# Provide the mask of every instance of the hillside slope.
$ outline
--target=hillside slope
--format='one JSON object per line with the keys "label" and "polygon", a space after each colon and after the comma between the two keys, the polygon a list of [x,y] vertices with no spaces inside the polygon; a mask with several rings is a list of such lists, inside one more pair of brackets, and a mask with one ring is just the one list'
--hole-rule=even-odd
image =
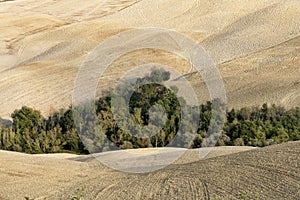
{"label": "hillside slope", "polygon": [[0,199],[21,199],[26,196],[41,199],[67,199],[74,195],[78,189],[84,188],[85,199],[168,199],[172,198],[185,199],[212,199],[216,197],[223,198],[238,198],[241,194],[253,200],[257,196],[261,199],[299,199],[300,195],[299,191],[300,177],[299,164],[300,142],[290,142],[259,149],[253,149],[245,147],[215,147],[206,159],[199,160],[199,152],[195,150],[190,150],[177,162],[162,170],[146,174],[128,174],[115,171],[103,166],[96,160],[88,156],[78,156],[65,154],[49,155],[29,155],[0,151],[1,172]]}
{"label": "hillside slope", "polygon": [[[27,105],[40,110],[45,115],[55,108],[67,107],[71,104],[73,87],[79,67],[91,51],[102,41],[111,36],[128,29],[142,27],[158,27],[174,29],[195,39],[209,52],[219,66],[224,80],[227,93],[229,107],[236,107],[256,105],[266,102],[280,104],[286,106],[300,106],[300,101],[298,96],[300,71],[299,67],[300,3],[296,0],[276,0],[226,1],[220,0],[216,1],[208,0],[203,1],[161,0],[144,0],[140,1],[128,0],[106,0],[101,1],[91,0],[87,3],[82,1],[47,0],[42,2],[35,0],[20,0],[14,1],[2,2],[0,6],[0,26],[3,31],[0,34],[0,87],[1,91],[0,100],[0,117],[8,118],[13,111],[23,105]],[[192,72],[190,64],[177,56],[157,50],[141,50],[124,56],[111,65],[100,83],[102,88],[111,87],[124,72],[138,65],[150,62],[156,62],[173,67],[184,74]],[[201,102],[205,102],[210,99],[206,86],[199,78],[192,82],[196,89]],[[259,65],[264,69],[257,75],[254,69]]]}

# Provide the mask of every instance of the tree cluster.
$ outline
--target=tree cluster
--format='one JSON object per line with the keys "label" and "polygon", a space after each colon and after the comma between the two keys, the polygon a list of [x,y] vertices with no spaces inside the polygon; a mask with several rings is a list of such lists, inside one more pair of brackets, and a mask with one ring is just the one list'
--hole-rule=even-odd
{"label": "tree cluster", "polygon": [[[264,104],[260,107],[256,107],[227,110],[224,120],[219,116],[212,118],[218,108],[212,109],[213,104],[218,107],[224,106],[216,99],[200,106],[197,113],[195,107],[187,105],[184,99],[176,97],[178,88],[174,87],[170,89],[160,84],[170,79],[170,73],[155,68],[149,75],[136,81],[138,86],[130,96],[128,116],[124,110],[124,118],[130,119],[126,121],[118,121],[114,118],[112,110],[112,98],[114,94],[108,93],[89,106],[84,105],[54,112],[46,118],[38,111],[25,106],[11,114],[13,120],[12,125],[0,125],[0,149],[32,153],[51,153],[58,152],[91,153],[109,150],[115,147],[124,149],[133,148],[160,147],[168,145],[193,148],[198,148],[209,142],[207,139],[209,135],[218,136],[216,145],[222,146],[226,145],[241,146],[265,146],[290,141],[300,140],[300,111],[298,107],[289,109],[279,106]],[[148,112],[155,105],[161,106],[165,112],[165,117]],[[75,123],[81,127],[75,127],[74,116],[77,112],[84,113],[84,121]],[[199,118],[199,124],[189,123],[189,120],[182,120],[183,113],[190,119]],[[157,133],[148,126],[151,119],[154,125],[163,127]],[[186,142],[196,126],[196,132],[190,143],[180,144]],[[118,100],[117,104],[126,107],[125,97]],[[154,131],[153,135],[146,137],[142,134],[148,132]],[[91,115],[91,109],[96,109],[96,118]],[[181,134],[178,141],[174,142],[177,134]],[[125,88],[130,88],[130,85],[124,85]],[[99,123],[95,125],[95,119]]]}
{"label": "tree cluster", "polygon": [[25,106],[20,109],[15,111],[11,116],[13,120],[12,126],[0,126],[0,149],[5,150],[9,150],[30,153],[50,153],[67,152],[82,153],[86,152],[83,147],[75,128],[73,120],[72,109],[65,110],[61,110],[52,114],[47,118],[43,117],[40,112],[31,108]]}

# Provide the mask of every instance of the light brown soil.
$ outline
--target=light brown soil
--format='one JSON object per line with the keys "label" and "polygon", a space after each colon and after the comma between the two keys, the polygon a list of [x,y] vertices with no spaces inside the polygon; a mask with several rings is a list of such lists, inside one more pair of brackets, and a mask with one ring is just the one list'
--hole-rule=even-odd
{"label": "light brown soil", "polygon": [[[236,107],[256,105],[266,102],[280,104],[288,107],[300,105],[299,92],[300,63],[299,52],[300,18],[300,5],[298,0],[265,0],[239,1],[231,0],[227,1],[195,0],[144,0],[140,1],[130,0],[104,0],[100,1],[62,0],[54,1],[19,0],[2,2],[0,8],[0,44],[0,87],[1,91],[0,102],[0,117],[8,118],[14,110],[25,105],[41,110],[43,114],[47,114],[54,108],[68,107],[71,103],[74,83],[79,68],[86,57],[101,41],[122,31],[137,27],[153,27],[170,28],[187,35],[198,41],[208,51],[219,66],[224,81],[228,99],[228,107]],[[113,83],[127,70],[137,65],[149,62],[158,62],[174,68],[185,74],[193,71],[188,62],[172,54],[155,50],[142,50],[137,52],[133,52],[120,58],[109,68],[101,84],[101,88],[113,87]],[[202,103],[210,99],[206,86],[196,75],[191,81]]]}
{"label": "light brown soil", "polygon": [[[162,170],[145,174],[128,174],[112,170],[102,165],[91,156],[80,156],[64,154],[44,155],[29,155],[18,153],[0,151],[0,179],[0,199],[24,199],[25,196],[37,199],[69,199],[81,188],[85,188],[83,193],[86,199],[212,199],[217,196],[221,199],[239,198],[242,194],[251,199],[257,196],[261,199],[299,199],[300,172],[299,168],[300,142],[290,142],[284,144],[258,149],[247,147],[214,147],[208,157],[199,160],[199,150],[190,150],[177,162]],[[137,150],[136,154],[145,154],[154,151],[150,150]]]}

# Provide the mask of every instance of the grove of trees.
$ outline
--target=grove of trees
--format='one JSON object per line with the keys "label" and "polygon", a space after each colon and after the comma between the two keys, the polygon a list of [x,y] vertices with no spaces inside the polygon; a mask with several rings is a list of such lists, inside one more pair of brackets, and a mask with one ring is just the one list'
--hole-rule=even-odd
{"label": "grove of trees", "polygon": [[[179,101],[176,97],[176,87],[171,90],[158,83],[170,79],[170,74],[162,70],[155,69],[148,76],[137,80],[142,86],[136,89],[130,98],[129,109],[132,121],[141,126],[147,125],[149,120],[149,108],[156,103],[164,107],[167,117],[166,123],[158,133],[152,136],[146,137],[138,137],[140,133],[136,133],[134,137],[130,132],[121,129],[114,119],[111,108],[111,100],[112,94],[108,93],[95,102],[95,108],[100,128],[110,142],[123,149],[132,148],[161,147],[171,143],[175,136],[179,128],[181,121],[181,110]],[[92,152],[101,151],[108,147],[103,143],[100,142],[91,129],[87,138],[79,138],[73,117],[73,109],[60,110],[52,113],[46,118],[42,116],[40,111],[25,106],[17,110],[11,115],[13,121],[11,125],[0,125],[0,149],[31,153],[52,153],[63,152],[86,153],[92,149],[83,145],[81,139],[89,139],[97,148]],[[244,145],[261,147],[284,142],[300,140],[300,111],[299,107],[287,109],[283,107],[274,105],[269,106],[265,103],[260,107],[256,107],[227,110],[225,123],[221,130],[217,145],[221,146],[228,145],[242,146]],[[208,128],[210,124],[219,124],[216,122],[211,122],[212,110],[212,103],[208,102],[200,106],[200,113],[197,134],[192,143],[187,146],[190,148],[200,148],[207,134]],[[184,124],[183,129],[188,133],[193,124]],[[155,84],[142,84],[155,79]],[[185,101],[181,99],[180,102],[186,105]]]}

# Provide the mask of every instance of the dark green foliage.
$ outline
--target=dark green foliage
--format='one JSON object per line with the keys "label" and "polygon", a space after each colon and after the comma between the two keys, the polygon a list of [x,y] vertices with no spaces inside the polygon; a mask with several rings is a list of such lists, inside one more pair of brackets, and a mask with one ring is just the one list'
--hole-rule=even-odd
{"label": "dark green foliage", "polygon": [[233,145],[264,146],[283,142],[299,140],[300,134],[299,132],[300,128],[300,121],[299,108],[294,108],[287,110],[282,107],[273,105],[269,107],[267,104],[263,104],[261,108],[257,107],[247,108],[243,108],[237,111],[233,110],[227,112],[227,121],[224,127],[224,131],[226,135],[230,137]]}
{"label": "dark green foliage", "polygon": [[[137,84],[142,86],[139,86],[130,97],[129,106],[129,111],[132,121],[122,122],[131,132],[127,130],[123,130],[119,127],[114,119],[111,109],[111,94],[108,94],[106,97],[100,98],[96,105],[96,110],[101,127],[108,139],[118,147],[123,149],[132,148],[159,147],[167,145],[174,137],[179,128],[181,112],[180,104],[173,91],[178,88],[174,87],[170,90],[159,83],[166,81],[171,77],[169,73],[158,69],[154,69],[151,74],[143,78],[137,79]],[[133,128],[136,126],[145,126],[149,124],[149,109],[156,104],[162,106],[165,110],[167,119],[165,124],[162,124],[163,128],[153,136],[144,138],[139,136],[142,134],[141,130]],[[154,115],[154,125],[158,126],[162,121],[160,117]],[[119,103],[124,103],[126,99],[121,99]],[[108,145],[106,144],[102,143],[103,148]],[[129,85],[124,87],[130,87]],[[91,134],[89,137],[92,138]]]}
{"label": "dark green foliage", "polygon": [[20,109],[21,110],[16,110],[11,116],[16,129],[22,132],[26,130],[32,130],[35,128],[40,128],[42,124],[42,117],[40,112],[28,107],[25,106]]}
{"label": "dark green foliage", "polygon": [[40,112],[28,107],[23,107],[19,110],[16,110],[12,115],[13,123],[11,127],[0,127],[0,149],[17,151],[29,153],[43,153],[66,152],[86,153],[87,152],[84,148],[75,129],[71,108],[65,111],[56,112],[52,114],[46,119],[40,114]]}

